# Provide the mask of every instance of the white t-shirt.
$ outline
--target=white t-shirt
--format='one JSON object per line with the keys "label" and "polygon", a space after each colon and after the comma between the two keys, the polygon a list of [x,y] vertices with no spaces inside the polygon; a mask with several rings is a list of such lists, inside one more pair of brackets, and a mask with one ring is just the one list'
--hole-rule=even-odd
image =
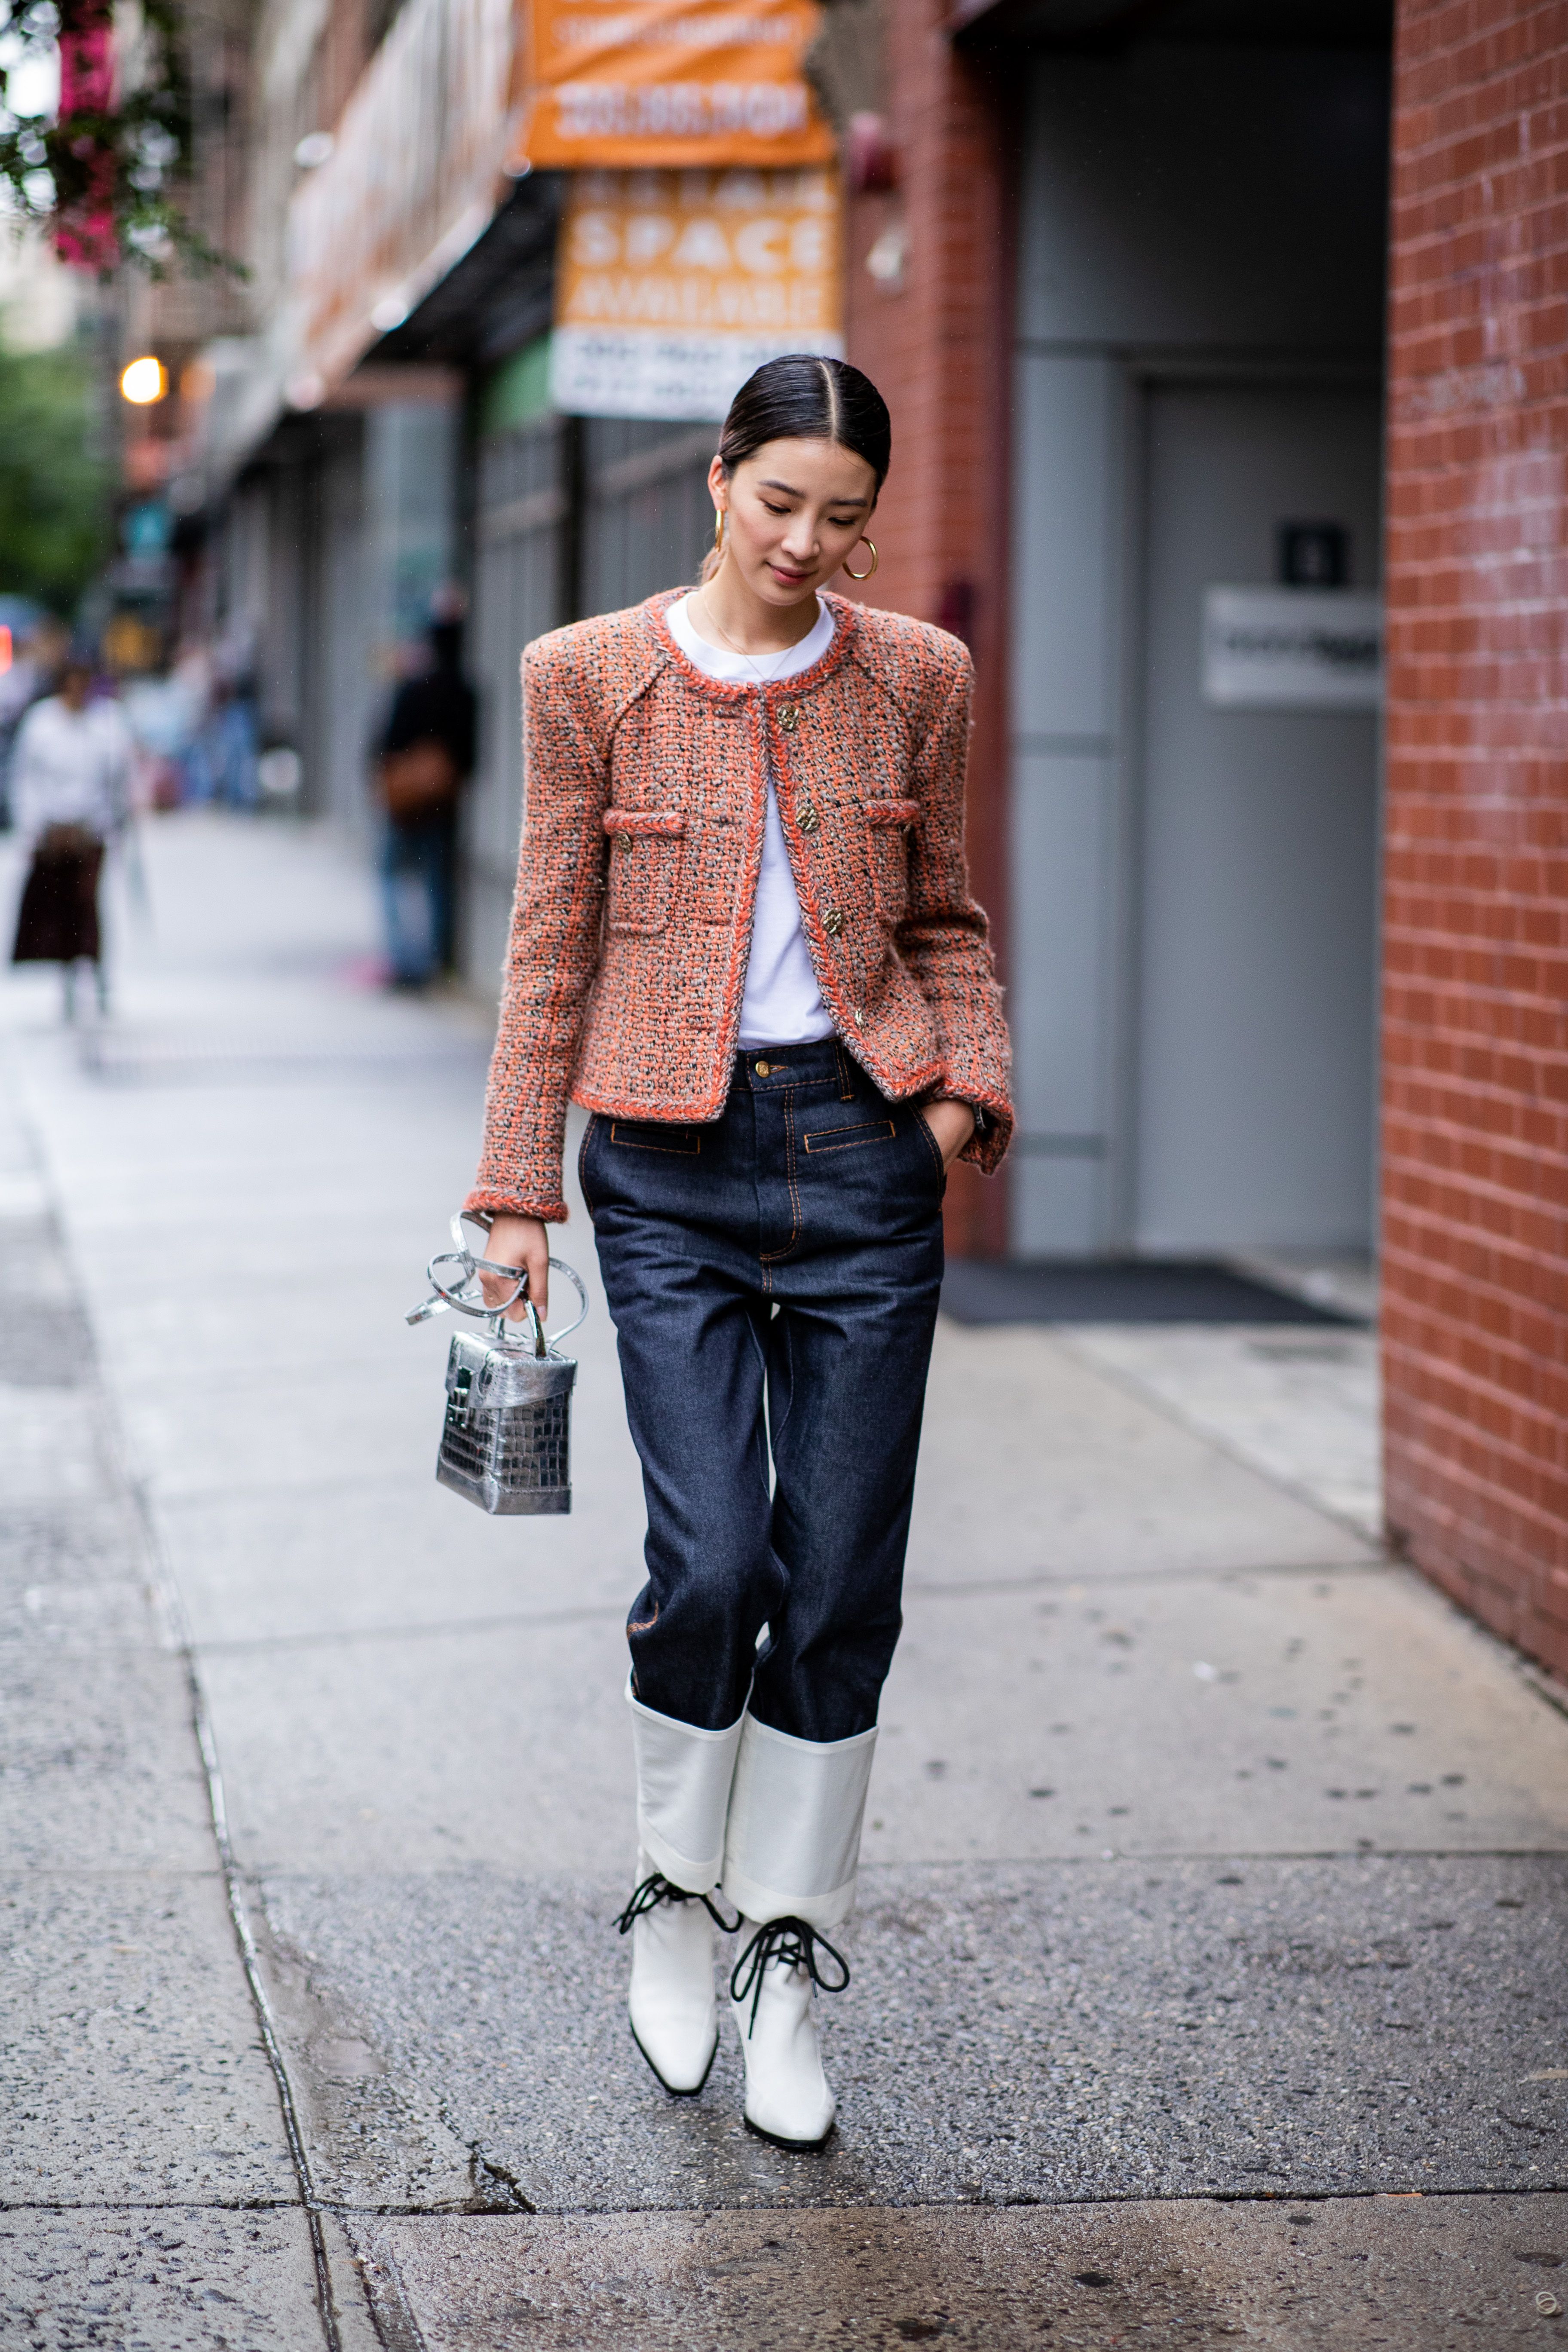
{"label": "white t-shirt", "polygon": [[[780,822],[774,782],[770,764],[763,859],[757,891],[749,962],[740,1017],[739,1043],[742,1049],[817,1041],[834,1034],[834,1023],[823,1002],[802,929],[798,898]],[[803,672],[820,660],[831,646],[835,626],[831,612],[824,606],[814,627],[787,655],[748,657],[710,645],[692,625],[686,597],[668,609],[667,622],[676,644],[695,667],[719,680],[763,687]]]}
{"label": "white t-shirt", "polygon": [[128,812],[130,774],[135,747],[118,703],[100,699],[75,712],[58,696],[35,702],[24,716],[15,738],[9,781],[12,817],[17,834],[30,845],[50,824],[78,824],[105,840],[117,833]]}

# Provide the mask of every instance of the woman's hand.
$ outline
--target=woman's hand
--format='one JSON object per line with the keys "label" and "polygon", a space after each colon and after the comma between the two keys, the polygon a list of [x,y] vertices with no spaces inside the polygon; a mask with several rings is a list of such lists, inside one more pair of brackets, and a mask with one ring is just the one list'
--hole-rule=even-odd
{"label": "woman's hand", "polygon": [[[528,1279],[527,1299],[537,1308],[542,1323],[548,1315],[549,1244],[546,1225],[538,1218],[496,1214],[482,1255],[492,1263],[526,1269]],[[480,1289],[488,1306],[496,1307],[505,1295],[506,1286],[502,1278],[480,1274]],[[508,1319],[521,1321],[525,1315],[525,1299],[521,1296],[507,1310]]]}
{"label": "woman's hand", "polygon": [[976,1122],[974,1112],[967,1103],[954,1099],[942,1099],[924,1105],[923,1115],[942,1151],[944,1170],[949,1169],[975,1131]]}

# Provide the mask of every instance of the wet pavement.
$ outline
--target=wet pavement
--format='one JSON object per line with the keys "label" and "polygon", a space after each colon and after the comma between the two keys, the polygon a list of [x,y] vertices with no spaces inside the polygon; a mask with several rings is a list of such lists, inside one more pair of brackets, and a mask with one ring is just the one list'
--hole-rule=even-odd
{"label": "wet pavement", "polygon": [[[885,1701],[848,1994],[824,2008],[842,2128],[822,2158],[787,2158],[740,2131],[737,2054],[727,2046],[700,2101],[665,2102],[626,2035],[616,1909],[631,1858],[622,1613],[638,1580],[639,1494],[601,1306],[582,1331],[570,1519],[489,1523],[432,1483],[445,1331],[402,1325],[473,1161],[487,1024],[464,1001],[385,1001],[369,984],[371,895],[353,858],[307,832],[182,817],[149,841],[153,930],[124,929],[120,1006],[107,1029],[62,1034],[47,975],[10,976],[0,1006],[0,1918],[11,2024],[0,2058],[10,2128],[0,2170],[0,2339],[32,2346],[876,2345],[1551,2342],[1568,2296],[1568,1721],[1513,1658],[1375,1548],[1371,1345],[1361,1334],[942,1326],[911,1547],[906,1634]],[[579,1213],[558,1243],[595,1287],[591,1234]]]}

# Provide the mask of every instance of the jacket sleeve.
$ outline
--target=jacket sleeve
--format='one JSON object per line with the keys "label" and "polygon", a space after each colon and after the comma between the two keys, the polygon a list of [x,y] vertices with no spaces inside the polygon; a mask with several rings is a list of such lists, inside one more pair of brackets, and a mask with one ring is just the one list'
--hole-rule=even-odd
{"label": "jacket sleeve", "polygon": [[1010,1045],[984,912],[970,895],[964,840],[964,793],[969,740],[973,668],[966,651],[955,648],[960,657],[916,753],[912,781],[921,810],[911,858],[910,907],[899,936],[900,950],[932,1009],[946,1067],[934,1096],[964,1100],[984,1115],[961,1157],[993,1173],[1006,1150],[1015,1120],[1009,1091]]}
{"label": "jacket sleeve", "polygon": [[529,646],[522,660],[524,808],[519,866],[497,1038],[489,1070],[480,1167],[464,1209],[529,1215],[563,1223],[563,1152],[566,1107],[586,996],[598,962],[609,755],[592,678],[576,648],[556,637]]}

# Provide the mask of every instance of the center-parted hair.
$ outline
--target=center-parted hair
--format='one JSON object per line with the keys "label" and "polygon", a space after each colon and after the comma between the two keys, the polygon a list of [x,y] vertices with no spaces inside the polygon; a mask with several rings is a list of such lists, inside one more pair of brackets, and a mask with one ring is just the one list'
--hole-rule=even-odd
{"label": "center-parted hair", "polygon": [[890,462],[890,420],[887,405],[871,380],[851,364],[835,358],[802,353],[782,356],[759,367],[735,394],[724,422],[718,453],[726,476],[767,443],[783,438],[826,439],[863,459],[873,470],[878,492],[884,483]]}
{"label": "center-parted hair", "polygon": [[[847,362],[821,355],[800,353],[780,356],[757,369],[733,397],[721,431],[718,454],[726,478],[766,444],[786,438],[826,440],[862,458],[873,469],[876,493],[879,493],[890,464],[890,419],[885,401],[868,377]],[[715,547],[707,551],[699,577],[705,584],[722,561]]]}

